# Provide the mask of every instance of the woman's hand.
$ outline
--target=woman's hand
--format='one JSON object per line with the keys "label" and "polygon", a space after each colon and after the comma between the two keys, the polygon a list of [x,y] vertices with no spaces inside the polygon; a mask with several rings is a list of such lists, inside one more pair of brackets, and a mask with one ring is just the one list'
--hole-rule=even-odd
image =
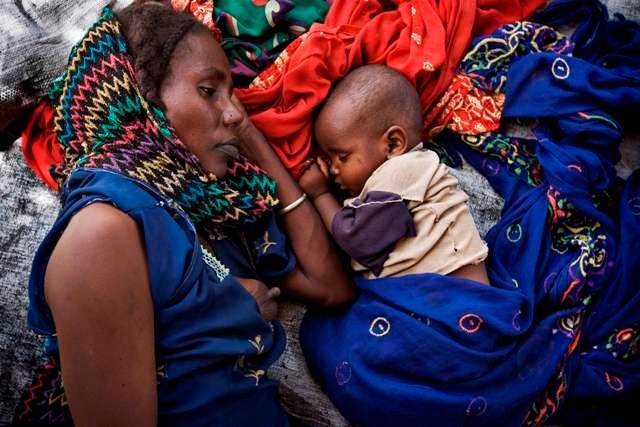
{"label": "woman's hand", "polygon": [[[357,291],[349,274],[339,255],[318,212],[310,202],[304,202],[286,215],[280,215],[280,224],[284,227],[298,262],[296,267],[287,275],[279,280],[278,284],[288,294],[305,302],[325,307],[344,305],[353,301],[357,296]],[[278,197],[282,206],[287,206],[299,199],[302,194],[301,189],[282,164],[278,156],[262,134],[250,120],[245,111],[245,117],[235,130],[243,152],[248,158],[256,163],[277,182]],[[239,108],[243,108],[235,95],[232,99]],[[340,209],[334,199],[332,210]],[[328,192],[321,199],[333,199]]]}
{"label": "woman's hand", "polygon": [[268,288],[263,282],[253,279],[235,277],[236,279],[245,289],[248,293],[252,295],[257,302],[262,316],[266,320],[273,320],[277,319],[278,309],[276,298],[280,295],[280,290],[278,287]]}
{"label": "woman's hand", "polygon": [[303,173],[298,182],[306,194],[313,199],[315,199],[321,195],[329,191],[329,168],[326,162],[322,159],[318,158],[315,163],[311,164]]}
{"label": "woman's hand", "polygon": [[245,156],[255,161],[259,155],[256,150],[261,143],[267,146],[267,141],[251,120],[248,115],[242,104],[235,94],[230,98],[236,108],[242,113],[243,117],[242,121],[238,125],[235,132],[240,142],[240,147]]}

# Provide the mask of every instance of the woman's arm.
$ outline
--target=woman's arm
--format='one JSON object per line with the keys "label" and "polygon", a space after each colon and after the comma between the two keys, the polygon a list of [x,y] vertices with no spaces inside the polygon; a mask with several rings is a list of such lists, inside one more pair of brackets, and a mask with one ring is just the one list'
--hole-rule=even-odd
{"label": "woman's arm", "polygon": [[60,352],[62,375],[71,413],[76,426],[156,426],[157,400],[154,335],[153,305],[149,289],[145,250],[136,223],[128,216],[110,205],[98,203],[84,208],[73,217],[53,252],[48,265],[45,278],[45,294],[55,322]]}
{"label": "woman's arm", "polygon": [[[279,283],[283,290],[294,296],[314,304],[327,307],[351,303],[357,295],[356,289],[338,254],[338,252],[312,203],[308,200],[296,208],[280,217],[298,260],[298,266]],[[287,206],[302,196],[303,192],[282,164],[263,136],[248,119],[243,124],[241,136],[246,154],[263,168],[278,183],[278,196],[283,207]]]}

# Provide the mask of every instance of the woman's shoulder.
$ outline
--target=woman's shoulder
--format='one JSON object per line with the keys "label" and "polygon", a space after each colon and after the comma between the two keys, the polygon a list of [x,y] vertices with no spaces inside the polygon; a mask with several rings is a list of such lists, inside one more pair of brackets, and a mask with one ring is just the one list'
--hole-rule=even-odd
{"label": "woman's shoulder", "polygon": [[197,238],[194,226],[187,217],[165,198],[145,189],[132,180],[113,173],[97,171],[80,171],[71,176],[65,188],[62,211],[38,249],[34,258],[29,283],[30,302],[29,325],[38,333],[49,335],[55,330],[45,294],[45,282],[52,268],[60,267],[60,274],[70,274],[69,278],[77,278],[80,287],[82,277],[95,279],[99,267],[107,266],[105,273],[121,274],[133,259],[142,259],[145,264],[148,284],[154,303],[161,304],[171,299],[179,286],[186,280],[196,257]]}
{"label": "woman's shoulder", "polygon": [[65,301],[89,299],[99,296],[101,300],[116,299],[130,291],[131,286],[147,286],[145,252],[138,226],[134,220],[118,209],[106,203],[94,203],[80,209],[70,221],[53,250],[45,273],[45,285],[48,303],[59,301],[64,305]]}
{"label": "woman's shoulder", "polygon": [[100,202],[94,202],[78,210],[71,219],[62,234],[58,246],[66,240],[72,241],[77,249],[78,255],[83,256],[87,253],[96,251],[105,252],[115,249],[128,250],[132,247],[131,243],[140,239],[138,225],[134,219],[118,208],[108,203]]}

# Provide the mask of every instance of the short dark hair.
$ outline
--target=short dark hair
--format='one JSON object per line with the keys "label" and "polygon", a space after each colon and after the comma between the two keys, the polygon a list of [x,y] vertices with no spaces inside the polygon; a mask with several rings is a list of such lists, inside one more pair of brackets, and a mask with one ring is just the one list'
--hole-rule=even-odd
{"label": "short dark hair", "polygon": [[169,65],[173,52],[180,41],[190,32],[196,30],[209,31],[191,15],[187,13],[177,11],[172,8],[161,3],[142,1],[137,1],[115,13],[121,25],[123,36],[127,42],[129,51],[132,55],[137,79],[145,99],[164,109],[164,105],[160,98],[160,89],[162,82],[167,75]]}
{"label": "short dark hair", "polygon": [[323,105],[328,106],[337,101],[349,101],[353,110],[353,123],[377,136],[381,134],[393,124],[402,125],[408,133],[411,141],[417,142],[421,139],[422,127],[422,120],[420,98],[414,86],[399,72],[387,66],[370,64],[362,66],[352,71],[339,81]]}

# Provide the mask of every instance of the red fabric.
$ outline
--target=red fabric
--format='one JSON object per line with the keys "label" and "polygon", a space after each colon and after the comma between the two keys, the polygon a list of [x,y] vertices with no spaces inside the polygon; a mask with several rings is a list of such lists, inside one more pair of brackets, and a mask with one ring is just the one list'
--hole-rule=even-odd
{"label": "red fabric", "polygon": [[33,112],[22,134],[22,150],[25,161],[39,178],[55,191],[59,190],[57,182],[52,177],[50,173],[50,167],[63,161],[64,155],[56,136],[54,130],[53,110],[48,100],[41,101]]}
{"label": "red fabric", "polygon": [[220,43],[222,43],[222,34],[219,28],[215,24],[213,20],[214,12],[214,4],[213,0],[171,0],[171,5],[175,10],[187,12],[191,14],[201,23],[213,32],[215,39]]}
{"label": "red fabric", "polygon": [[457,133],[466,134],[479,134],[498,130],[505,97],[503,93],[486,92],[474,86],[470,78],[464,74],[457,74],[453,79],[449,87],[437,103],[429,112],[425,120],[433,125],[425,139],[430,139],[447,127]]}
{"label": "red fabric", "polygon": [[[415,85],[420,95],[423,111],[428,112],[451,83],[456,68],[467,49],[473,36],[492,32],[498,25],[520,20],[543,4],[545,0],[347,0],[335,0],[323,24],[314,24],[298,45],[286,50],[273,66],[263,72],[249,88],[235,90],[251,118],[268,139],[287,168],[291,170],[304,161],[311,149],[312,117],[314,110],[327,95],[333,82],[347,74],[349,70],[364,64],[383,63],[399,71]],[[430,117],[425,114],[425,128],[427,132],[436,124],[429,122]]]}

